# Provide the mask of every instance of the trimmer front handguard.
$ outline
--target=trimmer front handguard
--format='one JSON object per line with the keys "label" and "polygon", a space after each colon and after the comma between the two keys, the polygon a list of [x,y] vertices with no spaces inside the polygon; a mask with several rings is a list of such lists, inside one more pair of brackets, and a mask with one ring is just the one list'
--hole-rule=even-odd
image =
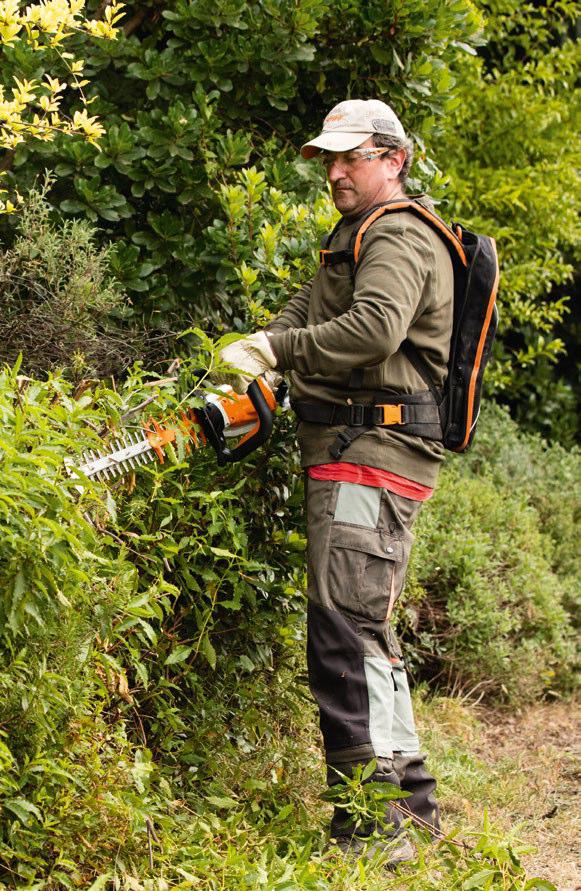
{"label": "trimmer front handguard", "polygon": [[[255,426],[242,439],[238,446],[232,449],[228,448],[224,434],[224,419],[222,413],[215,405],[209,404],[202,408],[195,411],[196,418],[202,429],[208,443],[212,445],[216,452],[218,464],[234,463],[242,460],[265,443],[271,434],[273,425],[273,410],[275,403],[271,407],[268,401],[273,401],[271,391],[262,383],[256,380],[251,383],[247,391],[247,395],[253,407],[257,420]],[[226,399],[222,403],[224,411],[229,414],[229,405]],[[239,405],[243,401],[239,396],[237,401]]]}

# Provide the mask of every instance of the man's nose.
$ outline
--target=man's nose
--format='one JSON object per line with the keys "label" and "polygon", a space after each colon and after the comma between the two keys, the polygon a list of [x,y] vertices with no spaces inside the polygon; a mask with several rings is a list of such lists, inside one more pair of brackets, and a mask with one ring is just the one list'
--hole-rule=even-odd
{"label": "man's nose", "polygon": [[346,173],[345,167],[339,159],[334,159],[330,165],[327,169],[327,176],[330,183],[334,184],[345,177]]}

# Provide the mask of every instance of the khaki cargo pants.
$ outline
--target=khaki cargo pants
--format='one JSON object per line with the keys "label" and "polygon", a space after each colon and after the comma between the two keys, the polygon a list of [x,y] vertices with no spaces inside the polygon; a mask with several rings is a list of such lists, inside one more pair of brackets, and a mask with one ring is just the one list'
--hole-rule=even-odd
{"label": "khaki cargo pants", "polygon": [[308,579],[308,636],[307,653],[310,688],[318,704],[328,766],[346,772],[349,766],[376,758],[391,758],[395,752],[410,755],[419,752],[407,677],[400,647],[390,625],[391,611],[403,588],[413,537],[410,530],[422,504],[382,489],[345,482],[323,481],[307,478]]}

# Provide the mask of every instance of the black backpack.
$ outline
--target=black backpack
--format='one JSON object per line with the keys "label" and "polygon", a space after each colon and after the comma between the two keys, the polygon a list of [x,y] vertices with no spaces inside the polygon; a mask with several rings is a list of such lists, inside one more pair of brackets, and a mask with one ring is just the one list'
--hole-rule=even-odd
{"label": "black backpack", "polygon": [[[484,370],[489,360],[498,323],[496,300],[499,276],[499,268],[494,239],[488,236],[475,234],[454,223],[450,227],[435,213],[413,199],[405,198],[374,207],[364,215],[352,234],[348,250],[334,252],[327,249],[321,250],[321,264],[326,265],[349,261],[355,276],[362,242],[370,226],[385,214],[404,210],[414,214],[432,228],[442,239],[450,252],[454,273],[454,301],[453,324],[447,376],[443,389],[437,388],[419,351],[407,340],[400,347],[427,385],[437,406],[441,425],[441,436],[430,435],[428,425],[422,433],[411,424],[398,424],[397,429],[404,432],[407,426],[410,433],[441,439],[446,449],[462,453],[469,447],[473,439],[479,414]],[[418,420],[425,409],[418,405],[416,409]],[[328,238],[325,244],[329,244],[336,230]]]}

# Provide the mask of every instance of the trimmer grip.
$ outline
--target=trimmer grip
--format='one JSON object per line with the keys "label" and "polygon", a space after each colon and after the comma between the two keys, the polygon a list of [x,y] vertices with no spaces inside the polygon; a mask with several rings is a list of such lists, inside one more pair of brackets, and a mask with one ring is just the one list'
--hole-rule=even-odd
{"label": "trimmer grip", "polygon": [[219,463],[233,463],[243,459],[265,443],[271,435],[273,424],[273,414],[261,389],[256,379],[249,386],[247,394],[257,414],[258,426],[256,432],[251,435],[238,446],[233,449],[222,449],[218,455]]}

